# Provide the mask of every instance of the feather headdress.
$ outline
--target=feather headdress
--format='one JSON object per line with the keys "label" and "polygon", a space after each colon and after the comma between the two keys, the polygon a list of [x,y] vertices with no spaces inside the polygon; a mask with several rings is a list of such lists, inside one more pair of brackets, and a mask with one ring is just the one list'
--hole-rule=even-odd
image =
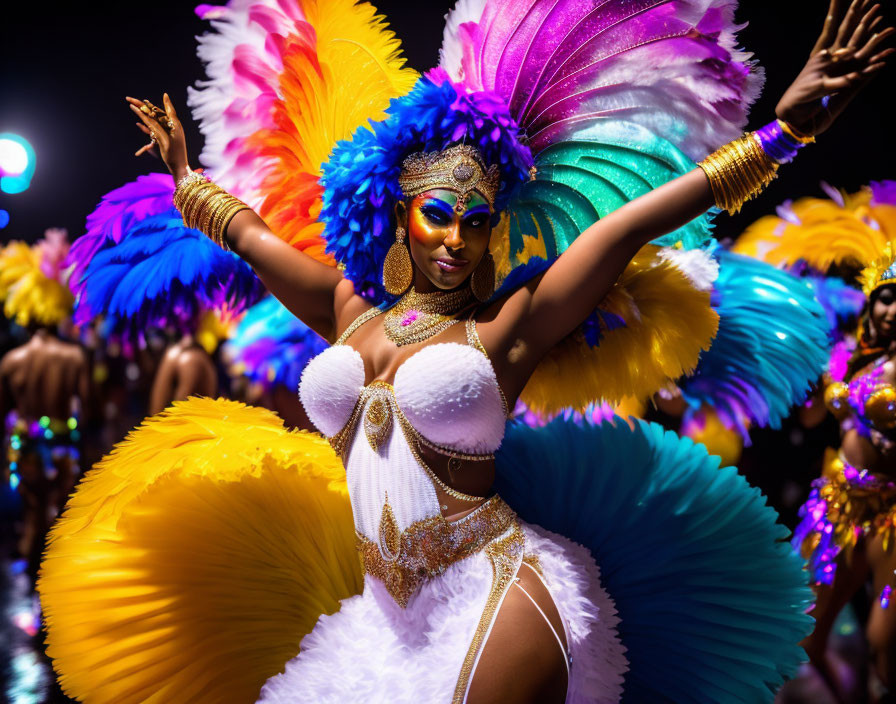
{"label": "feather headdress", "polygon": [[758,258],[777,266],[793,266],[803,262],[819,273],[826,273],[833,267],[845,267],[857,273],[876,259],[888,244],[896,242],[896,182],[886,181],[873,184],[853,194],[848,194],[822,184],[830,199],[804,198],[794,202],[788,201],[778,207],[776,215],[762,218],[745,230],[732,248],[735,252]]}
{"label": "feather headdress", "polygon": [[69,250],[66,230],[61,229],[47,229],[43,239],[31,246],[22,241],[12,241],[0,249],[0,301],[3,305],[3,314],[23,327],[31,324],[56,325],[71,315],[73,299],[65,282],[66,278],[63,263]]}
{"label": "feather headdress", "polygon": [[866,297],[870,297],[873,292],[883,286],[896,283],[896,256],[892,242],[888,243],[881,255],[873,260],[859,275],[859,282]]}
{"label": "feather headdress", "polygon": [[[570,2],[487,0],[464,1],[448,16],[439,66],[422,78],[404,66],[396,39],[366,2],[299,0],[233,0],[225,8],[199,9],[216,31],[201,38],[200,52],[210,76],[190,95],[207,141],[202,157],[220,183],[256,207],[278,236],[323,261],[341,264],[359,292],[379,304],[389,302],[380,280],[384,256],[394,238],[392,215],[401,160],[409,153],[443,148],[458,140],[477,145],[502,171],[503,186],[490,247],[504,291],[547,268],[586,227],[632,199],[695,167],[693,162],[740,133],[763,76],[737,47],[731,0]],[[706,254],[701,265],[654,250],[647,252],[622,279],[639,283],[637,295],[620,284],[583,327],[584,334],[557,350],[522,395],[528,404],[543,414],[635,393],[643,396],[693,368],[701,351],[709,346],[716,324],[705,280],[691,280],[693,272],[713,269]],[[686,249],[704,246],[710,241],[708,220],[704,216],[656,244]],[[669,331],[678,323],[690,324],[689,334],[674,340]],[[565,376],[585,365],[587,383]],[[673,280],[685,303],[662,288]]]}

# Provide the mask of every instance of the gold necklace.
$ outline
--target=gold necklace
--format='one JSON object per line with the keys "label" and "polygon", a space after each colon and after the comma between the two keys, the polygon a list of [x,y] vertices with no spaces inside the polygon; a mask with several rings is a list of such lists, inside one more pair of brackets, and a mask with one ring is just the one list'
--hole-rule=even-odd
{"label": "gold necklace", "polygon": [[473,299],[469,286],[455,291],[447,292],[439,291],[427,294],[419,293],[412,288],[384,315],[384,328],[387,337],[398,346],[410,344],[424,341],[440,333],[455,323],[459,313],[465,309]]}

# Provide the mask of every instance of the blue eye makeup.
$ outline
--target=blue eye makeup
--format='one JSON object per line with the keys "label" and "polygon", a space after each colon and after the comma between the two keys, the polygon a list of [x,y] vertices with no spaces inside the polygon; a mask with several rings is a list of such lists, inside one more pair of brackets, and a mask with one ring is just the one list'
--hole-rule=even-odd
{"label": "blue eye makeup", "polygon": [[489,207],[484,204],[474,207],[466,212],[463,220],[466,225],[474,227],[478,227],[488,221],[490,217]]}
{"label": "blue eye makeup", "polygon": [[426,200],[419,210],[434,224],[443,226],[449,224],[453,218],[453,208],[450,204],[438,199],[432,198]]}

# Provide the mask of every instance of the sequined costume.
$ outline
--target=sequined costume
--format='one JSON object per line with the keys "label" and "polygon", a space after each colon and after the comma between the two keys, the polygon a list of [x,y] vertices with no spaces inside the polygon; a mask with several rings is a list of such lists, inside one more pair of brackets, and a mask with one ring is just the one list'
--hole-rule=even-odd
{"label": "sequined costume", "polygon": [[[821,477],[813,482],[809,498],[800,510],[801,521],[794,534],[793,544],[808,560],[813,579],[818,584],[831,584],[837,569],[837,558],[842,552],[847,560],[859,537],[869,539],[882,534],[884,550],[891,550],[896,510],[896,483],[893,479],[850,464],[842,454],[829,448]],[[893,447],[892,429],[896,428],[896,388],[880,379],[888,356],[881,355],[867,371],[847,381],[839,380],[829,382],[824,395],[826,406],[840,422],[843,432],[853,430],[879,448]]]}
{"label": "sequined costume", "polygon": [[[49,625],[49,650],[65,690],[90,702],[187,701],[225,702],[464,701],[495,617],[518,570],[531,569],[543,580],[565,626],[569,702],[767,701],[804,658],[797,644],[810,628],[802,567],[760,494],[703,449],[645,422],[570,423],[560,418],[537,430],[513,422],[472,318],[452,322],[455,342],[433,341],[403,362],[392,381],[368,380],[353,335],[359,327],[381,325],[394,302],[381,280],[405,158],[467,145],[501,175],[490,245],[501,295],[542,272],[597,218],[693,167],[693,161],[738,133],[759,80],[736,45],[731,2],[569,2],[463,1],[448,19],[440,67],[422,77],[403,66],[398,43],[369,5],[343,0],[234,1],[224,8],[202,8],[217,30],[200,44],[212,79],[190,96],[207,138],[203,159],[218,182],[253,206],[281,239],[328,264],[337,263],[372,307],[305,367],[300,398],[320,433],[288,432],[273,414],[232,402],[193,398],[149,419],[88,474],[53,533],[39,588]],[[523,394],[530,407],[546,413],[632,394],[642,397],[693,368],[716,331],[708,218],[703,217],[639,252],[599,309],[544,362]],[[462,461],[465,472],[494,457],[497,495],[461,495],[427,469],[424,450]],[[439,490],[473,509],[455,522],[444,519]],[[661,70],[632,70],[644,61]]]}
{"label": "sequined costume", "polygon": [[896,516],[896,482],[850,464],[834,450],[828,449],[822,476],[813,482],[809,498],[800,510],[801,520],[794,533],[793,545],[808,561],[808,567],[815,584],[831,584],[836,573],[838,556],[842,555],[848,560],[852,550],[859,538],[869,539],[879,535],[884,535],[884,550],[892,549]]}

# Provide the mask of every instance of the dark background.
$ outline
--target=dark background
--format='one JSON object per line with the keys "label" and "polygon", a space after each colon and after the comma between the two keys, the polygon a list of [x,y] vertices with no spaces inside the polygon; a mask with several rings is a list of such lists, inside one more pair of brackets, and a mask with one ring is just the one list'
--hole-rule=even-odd
{"label": "dark background", "polygon": [[[103,194],[147,171],[162,169],[160,161],[132,156],[143,140],[124,101],[125,94],[156,101],[168,90],[186,123],[186,88],[204,76],[195,52],[195,38],[207,26],[193,14],[193,2],[165,0],[144,3],[124,2],[113,4],[21,0],[3,3],[0,12],[0,131],[16,132],[29,139],[37,152],[37,168],[30,190],[14,196],[0,194],[0,207],[11,213],[11,223],[0,232],[0,241],[16,238],[35,239],[46,227],[63,226],[76,238],[83,230],[85,218]],[[869,181],[896,177],[893,141],[893,114],[883,108],[893,98],[896,70],[890,65],[817,145],[803,151],[797,163],[784,169],[764,197],[752,203],[736,218],[720,217],[717,235],[734,238],[742,228],[786,198],[820,194],[819,180],[853,191]],[[753,110],[753,128],[771,120],[775,103],[801,67],[819,31],[828,0],[779,0],[773,3],[741,1],[737,21],[750,23],[740,34],[742,45],[753,52],[768,74],[765,91]],[[424,71],[436,64],[447,2],[382,0],[373,3],[384,13],[403,42],[410,65]],[[188,124],[190,155],[194,162],[201,148],[200,134]],[[896,19],[896,5],[883,2],[892,22]]]}

